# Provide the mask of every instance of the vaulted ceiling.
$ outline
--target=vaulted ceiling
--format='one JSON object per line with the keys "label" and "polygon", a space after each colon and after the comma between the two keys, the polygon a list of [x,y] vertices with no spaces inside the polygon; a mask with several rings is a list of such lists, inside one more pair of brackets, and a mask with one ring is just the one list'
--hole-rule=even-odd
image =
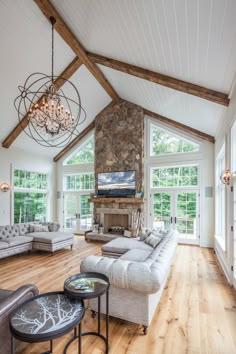
{"label": "vaulted ceiling", "polygon": [[[147,81],[145,76],[135,76],[112,68],[105,65],[95,64],[93,55],[88,54],[88,63],[83,53],[71,48],[59,34],[55,33],[55,71],[58,76],[80,53],[79,59],[87,65],[81,65],[70,79],[77,87],[80,93],[83,106],[87,114],[87,119],[81,126],[81,132],[90,124],[98,113],[117,96],[140,105],[146,109],[210,135],[215,136],[224,112],[227,108],[227,97],[230,93],[233,84],[236,68],[236,0],[230,0],[59,0],[52,0],[51,3],[86,52],[94,53],[154,72],[168,76],[167,84],[170,77],[179,80],[179,90],[158,84],[155,80]],[[0,138],[1,144],[18,123],[18,119],[13,103],[18,94],[18,85],[23,84],[27,76],[34,72],[50,73],[51,57],[51,29],[47,18],[42,11],[50,3],[46,0],[0,0],[1,81],[0,86],[1,95],[0,116],[1,123]],[[22,132],[14,141],[12,146],[30,150],[52,157],[59,153],[58,149],[41,147]],[[200,94],[189,94],[189,87],[186,83],[198,85]],[[202,98],[207,93],[212,94],[212,89],[216,99]],[[216,103],[219,96],[223,104]]]}

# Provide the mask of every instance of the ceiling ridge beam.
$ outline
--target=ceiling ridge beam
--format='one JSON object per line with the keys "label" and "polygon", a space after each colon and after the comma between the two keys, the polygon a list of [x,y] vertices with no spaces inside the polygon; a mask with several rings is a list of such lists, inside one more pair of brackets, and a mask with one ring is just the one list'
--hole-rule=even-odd
{"label": "ceiling ridge beam", "polygon": [[198,138],[208,141],[212,143],[215,143],[215,138],[212,136],[196,129],[190,127],[181,123],[175,121],[171,119],[158,114],[158,113],[153,112],[143,108],[144,114],[161,122],[178,129]]}
{"label": "ceiling ridge beam", "polygon": [[64,148],[53,158],[53,161],[56,162],[60,159],[68,152],[77,144],[93,129],[95,128],[95,118],[79,135],[75,138]]}
{"label": "ceiling ridge beam", "polygon": [[38,6],[43,13],[48,19],[52,16],[56,19],[55,28],[58,33],[74,52],[97,80],[113,100],[119,99],[119,96],[111,85],[105,77],[102,72],[99,68],[87,55],[85,50],[79,41],[64,21],[60,15],[54,7],[49,0],[33,0]]}
{"label": "ceiling ridge beam", "polygon": [[193,95],[212,102],[226,106],[228,106],[230,100],[227,94],[223,93],[190,83],[162,74],[146,69],[130,64],[96,54],[87,52],[88,57],[96,63],[137,77],[178,91]]}
{"label": "ceiling ridge beam", "polygon": [[[57,78],[54,82],[58,89],[62,87],[65,82],[66,81],[62,79],[64,79],[68,80],[79,68],[82,64],[82,63],[78,57],[76,57],[67,67]],[[7,148],[9,148],[24,129],[28,126],[29,122],[28,117],[28,113],[26,113],[26,114],[21,120],[9,134],[5,139],[2,144],[2,147]],[[38,105],[42,100],[43,96],[37,101]]]}

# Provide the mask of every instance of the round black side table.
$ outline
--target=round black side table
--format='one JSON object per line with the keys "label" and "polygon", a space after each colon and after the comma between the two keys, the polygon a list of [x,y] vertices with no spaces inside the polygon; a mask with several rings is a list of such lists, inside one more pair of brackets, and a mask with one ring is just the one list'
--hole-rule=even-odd
{"label": "round black side table", "polygon": [[[100,273],[92,272],[84,272],[72,276],[67,279],[64,284],[64,293],[72,298],[86,300],[84,299],[89,299],[98,298],[98,325],[97,332],[85,332],[81,333],[81,321],[79,324],[79,331],[78,335],[71,339],[67,344],[65,348],[64,353],[65,354],[68,347],[78,336],[79,340],[79,354],[81,354],[81,337],[87,335],[94,335],[100,337],[105,342],[106,348],[105,354],[108,354],[109,350],[109,289],[110,285],[108,277]],[[106,334],[105,336],[101,334],[100,316],[101,314],[101,296],[106,293]]]}
{"label": "round black side table", "polygon": [[12,313],[10,317],[10,326],[12,337],[11,354],[15,354],[15,338],[24,342],[30,342],[28,343],[50,341],[50,349],[43,354],[48,354],[53,352],[53,339],[61,336],[76,328],[82,319],[85,312],[83,300],[79,299],[73,299],[64,294],[64,292],[49,292],[34,297],[19,305]]}

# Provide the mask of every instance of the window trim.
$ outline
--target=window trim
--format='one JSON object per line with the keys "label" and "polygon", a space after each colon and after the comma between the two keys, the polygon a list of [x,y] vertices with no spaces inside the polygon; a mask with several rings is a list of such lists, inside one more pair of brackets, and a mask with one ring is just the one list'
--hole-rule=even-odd
{"label": "window trim", "polygon": [[[194,163],[188,164],[190,163],[184,163],[180,164],[176,163],[178,164],[165,165],[161,164],[157,166],[149,166],[150,174],[149,176],[150,190],[154,190],[158,189],[158,190],[173,189],[179,189],[179,190],[188,188],[195,189],[199,189],[200,187],[200,172],[199,163]],[[167,186],[163,187],[161,186],[157,186],[153,187],[153,183],[152,176],[153,176],[152,171],[155,169],[173,168],[177,168],[181,167],[197,167],[198,175],[198,181],[197,185],[191,186],[192,185],[184,186]]]}
{"label": "window trim", "polygon": [[[64,173],[63,176],[63,193],[66,192],[66,193],[75,192],[93,192],[95,189],[95,173],[92,171],[87,172],[86,170],[86,172],[70,173]],[[65,189],[65,184],[64,180],[65,180],[67,176],[77,176],[80,175],[93,175],[94,177],[94,188],[88,189],[77,189],[69,190]]]}
{"label": "window trim", "polygon": [[[77,146],[77,148],[72,151],[63,161],[63,167],[72,166],[79,166],[91,164],[94,164],[94,161],[92,162],[84,162],[72,164],[67,164],[67,163],[76,153],[80,152],[87,143],[89,143],[89,141],[93,139],[95,143],[95,140],[94,129],[85,139],[82,143]],[[95,161],[95,150],[94,152],[94,159]]]}
{"label": "window trim", "polygon": [[[175,130],[168,127],[166,127],[155,122],[152,119],[148,118],[148,134],[149,140],[148,138],[149,144],[147,151],[148,149],[148,157],[152,159],[155,158],[161,158],[169,156],[171,157],[174,156],[180,156],[194,154],[199,154],[201,151],[201,142],[191,137],[187,137],[179,132]],[[178,152],[157,154],[157,155],[153,154],[152,133],[152,129],[153,127],[161,130],[166,132],[166,133],[171,135],[184,141],[198,146],[198,150],[194,151],[184,152]]]}
{"label": "window trim", "polygon": [[[221,247],[225,252],[226,249],[226,186],[220,181],[220,176],[225,168],[225,161],[226,145],[224,141],[216,156],[215,161],[215,237],[217,241]],[[222,200],[222,195],[223,197],[223,203]],[[219,225],[220,222],[220,227]]]}
{"label": "window trim", "polygon": [[[49,202],[49,189],[50,191],[49,180],[50,182],[49,174],[47,171],[39,170],[38,171],[30,169],[27,169],[27,167],[14,166],[14,168],[12,165],[11,182],[12,186],[11,205],[11,224],[14,224],[14,220],[15,210],[14,200],[15,192],[20,193],[38,193],[45,194],[46,196],[46,213],[45,217],[47,221],[48,220],[49,214],[49,207],[50,209]],[[15,170],[19,170],[32,173],[45,174],[47,177],[47,189],[35,189],[19,187],[15,187],[14,182],[14,174]]]}

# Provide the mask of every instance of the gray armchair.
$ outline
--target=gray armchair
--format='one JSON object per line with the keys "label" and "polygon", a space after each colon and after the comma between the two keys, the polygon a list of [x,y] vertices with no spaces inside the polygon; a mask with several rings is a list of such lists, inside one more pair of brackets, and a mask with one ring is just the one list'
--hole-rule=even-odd
{"label": "gray armchair", "polygon": [[28,284],[21,287],[14,291],[0,289],[0,354],[11,354],[11,335],[9,325],[9,316],[12,311],[20,304],[30,298],[39,294],[38,288],[34,285]]}

